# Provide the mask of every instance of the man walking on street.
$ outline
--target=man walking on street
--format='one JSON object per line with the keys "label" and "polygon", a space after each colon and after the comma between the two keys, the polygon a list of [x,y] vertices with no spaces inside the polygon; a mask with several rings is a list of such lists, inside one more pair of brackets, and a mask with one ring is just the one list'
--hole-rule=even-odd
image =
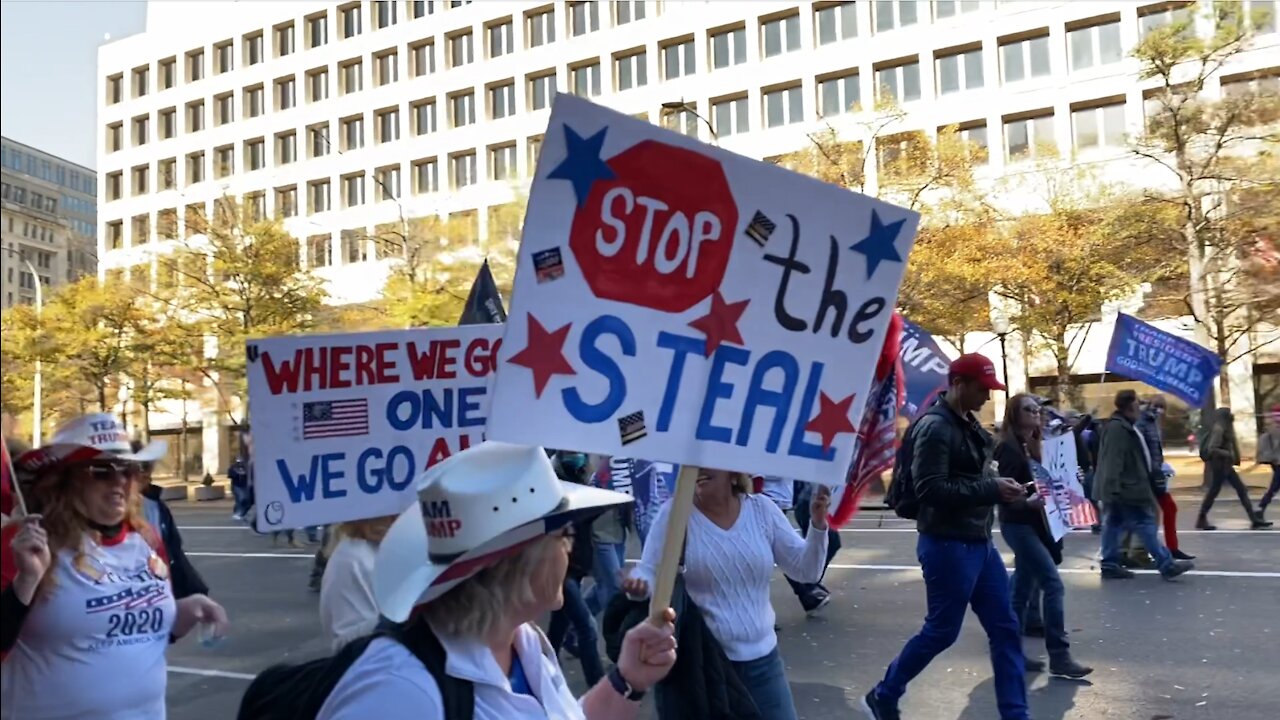
{"label": "man walking on street", "polygon": [[1024,659],[1018,621],[1011,607],[1008,577],[1001,555],[991,540],[995,504],[1016,501],[1026,496],[1023,487],[1012,479],[997,477],[992,462],[994,441],[973,415],[989,400],[991,390],[1004,390],[988,357],[970,353],[956,359],[949,368],[949,388],[910,431],[910,475],[919,504],[917,554],[926,584],[928,610],[923,629],[905,645],[900,655],[890,665],[883,680],[862,699],[863,709],[872,720],[900,720],[898,704],[909,683],[958,638],[967,608],[972,606],[989,638],[1000,720],[1029,720]]}

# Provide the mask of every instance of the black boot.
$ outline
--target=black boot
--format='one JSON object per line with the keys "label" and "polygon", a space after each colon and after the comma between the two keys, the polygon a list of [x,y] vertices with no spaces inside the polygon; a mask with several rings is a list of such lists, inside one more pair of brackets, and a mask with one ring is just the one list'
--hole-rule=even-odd
{"label": "black boot", "polygon": [[1175,559],[1180,560],[1194,560],[1196,556],[1187,553],[1180,550],[1172,550],[1171,554]]}
{"label": "black boot", "polygon": [[1210,524],[1205,513],[1198,516],[1195,527],[1197,530],[1212,531],[1217,530],[1216,526]]}
{"label": "black boot", "polygon": [[1253,515],[1251,526],[1252,529],[1266,529],[1272,527],[1273,523],[1264,519],[1261,513],[1258,513]]}

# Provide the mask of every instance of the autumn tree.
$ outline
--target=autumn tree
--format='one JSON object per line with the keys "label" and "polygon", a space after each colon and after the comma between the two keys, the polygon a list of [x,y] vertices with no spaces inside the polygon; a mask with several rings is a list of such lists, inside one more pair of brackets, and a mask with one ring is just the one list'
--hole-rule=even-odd
{"label": "autumn tree", "polygon": [[[1182,245],[1188,259],[1186,304],[1202,340],[1227,363],[1261,347],[1251,339],[1260,323],[1275,323],[1275,305],[1266,297],[1267,285],[1254,276],[1259,236],[1276,237],[1275,213],[1266,213],[1267,227],[1260,227],[1252,215],[1256,197],[1275,199],[1280,98],[1273,88],[1269,92],[1261,75],[1226,75],[1235,59],[1252,48],[1258,29],[1276,21],[1262,10],[1246,17],[1241,3],[1215,3],[1202,13],[1188,12],[1147,33],[1131,53],[1141,64],[1141,78],[1156,85],[1145,97],[1146,127],[1131,145],[1134,153],[1167,174],[1169,190],[1158,196],[1178,211]],[[1219,403],[1230,405],[1230,387],[1226,372],[1219,375]],[[1212,28],[1207,37],[1196,33],[1197,15],[1203,27]]]}

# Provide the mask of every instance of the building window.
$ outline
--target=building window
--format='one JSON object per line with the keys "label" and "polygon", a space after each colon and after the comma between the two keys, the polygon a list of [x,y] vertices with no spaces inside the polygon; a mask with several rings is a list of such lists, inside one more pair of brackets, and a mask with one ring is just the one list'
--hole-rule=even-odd
{"label": "building window", "polygon": [[115,250],[123,247],[123,222],[119,220],[108,222],[106,226],[107,244],[109,248]]}
{"label": "building window", "polygon": [[472,32],[468,31],[448,37],[450,67],[458,67],[472,63],[474,60]]}
{"label": "building window", "polygon": [[327,12],[323,12],[316,15],[311,16],[306,19],[306,40],[308,48],[313,49],[323,46],[327,43]]}
{"label": "building window", "polygon": [[363,174],[348,175],[342,178],[343,198],[344,207],[349,208],[356,207],[364,204],[365,198],[365,183]]}
{"label": "building window", "polygon": [[802,90],[800,86],[765,92],[763,96],[765,116],[765,127],[770,128],[801,122],[803,118],[803,103]]}
{"label": "building window", "polygon": [[433,74],[436,70],[434,51],[434,42],[425,42],[410,46],[410,58],[412,74],[415,78]]}
{"label": "building window", "polygon": [[308,102],[311,103],[322,101],[328,98],[328,70],[325,68],[313,69],[307,73],[307,84]]}
{"label": "building window", "polygon": [[1174,23],[1186,23],[1187,34],[1194,33],[1194,4],[1187,4],[1177,7],[1167,6],[1154,12],[1149,12],[1140,17],[1140,30],[1143,37],[1156,29]]}
{"label": "building window", "polygon": [[720,101],[712,103],[712,118],[717,136],[722,137],[749,132],[748,106],[746,97]]}
{"label": "building window", "polygon": [[874,7],[875,24],[877,32],[883,32],[918,23],[916,0],[876,0]]}
{"label": "building window", "polygon": [[816,39],[819,46],[855,38],[857,33],[855,6],[854,2],[841,2],[835,5],[820,8],[816,12]]}
{"label": "building window", "polygon": [[1050,75],[1049,40],[1047,34],[1043,36],[1000,44],[1002,70],[1004,83],[1018,82],[1033,77],[1044,77]]}
{"label": "building window", "polygon": [[1280,117],[1280,103],[1276,103],[1276,98],[1280,98],[1280,70],[1270,69],[1223,79],[1221,87],[1224,100],[1234,104],[1242,102],[1244,106],[1236,105],[1242,109],[1241,125],[1248,127],[1260,127],[1276,122]]}
{"label": "building window", "polygon": [[191,102],[186,105],[186,132],[191,133],[198,132],[203,130],[205,126],[205,111],[203,99]]}
{"label": "building window", "polygon": [[120,103],[123,99],[123,77],[120,73],[107,78],[106,99],[108,105],[112,105]]}
{"label": "building window", "polygon": [[350,94],[362,90],[363,68],[363,63],[361,59],[347,62],[339,66],[339,89],[340,95]]}
{"label": "building window", "polygon": [[554,72],[536,76],[532,76],[528,79],[529,87],[528,93],[530,109],[534,111],[548,108],[556,93]]}
{"label": "building window", "polygon": [[132,195],[137,196],[149,193],[149,166],[143,165],[134,167],[131,171],[132,189]]}
{"label": "building window", "polygon": [[[150,219],[148,215],[139,215],[133,216],[131,220],[131,245],[136,246],[148,244],[150,240]],[[145,265],[138,265],[133,268],[134,277],[136,281],[139,274],[142,274],[137,271],[146,267]]]}
{"label": "building window", "polygon": [[394,49],[377,55],[374,58],[375,85],[380,87],[398,81],[398,54]]}
{"label": "building window", "polygon": [[1098,148],[1122,148],[1126,146],[1125,120],[1125,106],[1123,102],[1073,110],[1071,116],[1074,149],[1078,152]]}
{"label": "building window", "polygon": [[375,29],[383,29],[396,24],[397,20],[397,4],[398,0],[374,0],[373,4]]}
{"label": "building window", "polygon": [[528,167],[531,175],[536,167],[539,159],[544,139],[542,135],[527,138]]}
{"label": "building window", "polygon": [[615,24],[619,26],[633,22],[645,19],[647,12],[647,5],[645,0],[615,0]]}
{"label": "building window", "polygon": [[244,149],[246,170],[251,171],[260,170],[266,167],[265,150],[265,141],[261,138],[246,141]]}
{"label": "building window", "polygon": [[438,165],[435,159],[418,160],[413,163],[414,184],[413,189],[414,193],[420,195],[439,191],[438,176]]}
{"label": "building window", "polygon": [[312,181],[308,185],[308,214],[315,214],[325,212],[330,209],[330,183],[328,179]]}
{"label": "building window", "polygon": [[856,73],[829,78],[818,81],[818,93],[821,116],[826,117],[832,117],[840,114],[857,111],[860,107],[860,76]]}
{"label": "building window", "polygon": [[297,216],[297,189],[296,185],[283,188],[277,188],[275,191],[275,207],[277,215],[285,218]]}
{"label": "building window", "polygon": [[291,164],[297,161],[296,135],[296,131],[286,131],[275,136],[275,165],[280,166]]}
{"label": "building window", "polygon": [[435,0],[411,0],[410,5],[410,15],[412,19],[419,19],[434,13]]}
{"label": "building window", "polygon": [[492,181],[504,181],[516,179],[518,170],[516,159],[516,144],[511,144],[490,148],[489,153],[489,173]]}
{"label": "building window", "polygon": [[693,137],[697,137],[700,119],[698,118],[696,104],[688,102],[684,108],[673,111],[664,110],[661,116],[662,127]]}
{"label": "building window", "polygon": [[232,93],[226,93],[222,95],[215,96],[214,101],[215,106],[214,111],[215,116],[214,121],[215,127],[231,123],[234,119],[234,99]]}
{"label": "building window", "polygon": [[400,167],[397,165],[380,168],[375,171],[376,194],[380,201],[398,201],[400,194]]}
{"label": "building window", "polygon": [[451,156],[450,163],[451,187],[455,190],[474,185],[477,181],[477,167],[476,156],[474,152],[470,152]]}
{"label": "building window", "polygon": [[437,132],[437,122],[436,103],[433,101],[425,101],[416,103],[412,106],[414,121],[413,119],[415,135],[424,135]]}
{"label": "building window", "polygon": [[256,221],[260,221],[266,218],[266,197],[264,192],[255,192],[246,194],[245,201],[251,220]]}
{"label": "building window", "polygon": [[327,122],[307,127],[309,152],[312,159],[326,156],[330,154],[329,129]]}
{"label": "building window", "polygon": [[936,58],[936,70],[939,95],[945,95],[962,91],[982,88],[984,84],[983,63],[981,48]]}
{"label": "building window", "polygon": [[204,75],[204,52],[201,48],[188,52],[185,57],[186,61],[186,80],[188,83],[197,81],[203,79]]}
{"label": "building window", "polygon": [[276,26],[273,31],[274,45],[274,50],[276,57],[282,57],[290,55],[295,51],[294,42],[294,24],[291,22],[282,25]]}
{"label": "building window", "polygon": [[380,144],[398,141],[400,136],[399,110],[396,106],[388,109],[381,110],[376,113],[376,143]]}
{"label": "building window", "polygon": [[661,48],[661,55],[663,66],[664,80],[671,80],[681,77],[694,74],[695,70],[694,44],[692,40],[679,42],[665,45]]}
{"label": "building window", "polygon": [[711,39],[713,68],[720,69],[746,62],[746,32],[744,27],[712,34]]}
{"label": "building window", "polygon": [[532,13],[526,17],[528,46],[532,48],[555,42],[555,24],[554,9],[548,9],[544,11]]}
{"label": "building window", "polygon": [[331,264],[331,237],[328,233],[309,236],[307,240],[308,250],[308,257],[309,263],[311,268],[326,267]]}
{"label": "building window", "polygon": [[132,71],[133,96],[135,98],[142,97],[148,94],[150,82],[149,78],[150,66],[143,66]]}
{"label": "building window", "polygon": [[513,32],[511,20],[507,20],[487,27],[488,52],[490,59],[513,53]]}
{"label": "building window", "polygon": [[362,32],[362,18],[360,4],[340,8],[339,11],[342,29],[342,39],[348,39],[357,36]]}
{"label": "building window", "polygon": [[262,115],[265,110],[264,89],[262,85],[258,85],[244,90],[244,110],[246,118],[254,118]]}
{"label": "building window", "polygon": [[1004,121],[1004,131],[1008,161],[1030,159],[1056,151],[1056,142],[1054,136],[1054,119],[1052,113],[1036,117]]}
{"label": "building window", "polygon": [[490,118],[496,120],[511,116],[515,113],[514,96],[514,82],[508,82],[489,88]]}
{"label": "building window", "polygon": [[157,172],[160,192],[177,188],[177,162],[176,158],[167,158],[159,161],[157,165]]}
{"label": "building window", "polygon": [[176,86],[177,78],[176,59],[171,57],[164,60],[159,61],[158,68],[160,90],[165,90],[170,89]]}
{"label": "building window", "polygon": [[897,103],[919,100],[921,96],[919,66],[918,61],[907,64],[876,70],[877,97],[883,100],[887,100]]}
{"label": "building window", "polygon": [[228,73],[234,69],[233,46],[232,42],[228,40],[213,46],[214,55],[214,75]]}
{"label": "building window", "polygon": [[228,145],[214,149],[214,178],[219,179],[227,177],[235,173],[234,156],[234,146]]}
{"label": "building window", "polygon": [[647,52],[643,51],[615,58],[615,67],[616,85],[619,92],[647,85]]}
{"label": "building window", "polygon": [[341,250],[346,264],[352,264],[367,261],[367,237],[364,231],[359,229],[344,229],[340,233]]}
{"label": "building window", "polygon": [[203,151],[197,151],[187,155],[185,159],[187,182],[189,185],[199,183],[205,181],[205,156]]}
{"label": "building window", "polygon": [[171,139],[176,136],[178,128],[177,129],[176,108],[171,107],[158,112],[158,121],[160,132],[160,136],[162,140]]}
{"label": "building window", "polygon": [[599,4],[593,0],[583,0],[585,1],[570,2],[568,6],[570,17],[570,31],[572,37],[576,37],[600,30]]}
{"label": "building window", "polygon": [[[958,2],[955,0],[935,0],[934,4],[935,18],[940,19],[957,16],[957,11],[960,13],[967,13],[974,12],[980,9],[980,5],[978,0],[961,0]],[[983,129],[985,134],[985,125]]]}
{"label": "building window", "polygon": [[474,92],[466,92],[449,97],[451,127],[456,128],[466,126],[475,123]]}
{"label": "building window", "polygon": [[353,151],[364,147],[363,116],[354,116],[341,120],[342,146],[342,150],[345,152]]}
{"label": "building window", "polygon": [[264,38],[262,33],[260,32],[251,35],[245,36],[243,40],[244,56],[245,66],[252,66],[261,63],[264,58]]}
{"label": "building window", "polygon": [[1068,32],[1068,48],[1072,70],[1082,70],[1092,67],[1120,62],[1124,56],[1120,33],[1120,22],[1116,21],[1103,24],[1075,29]]}
{"label": "building window", "polygon": [[133,118],[132,123],[132,142],[134,146],[144,145],[149,142],[149,116],[144,115]]}
{"label": "building window", "polygon": [[763,43],[763,57],[769,58],[800,49],[800,31],[798,14],[764,22],[762,27]]}
{"label": "building window", "polygon": [[296,84],[294,76],[283,77],[275,81],[275,106],[278,111],[288,110],[292,108],[296,105]]}
{"label": "building window", "polygon": [[572,90],[575,95],[582,97],[593,97],[599,95],[601,91],[600,66],[597,61],[586,65],[570,69]]}

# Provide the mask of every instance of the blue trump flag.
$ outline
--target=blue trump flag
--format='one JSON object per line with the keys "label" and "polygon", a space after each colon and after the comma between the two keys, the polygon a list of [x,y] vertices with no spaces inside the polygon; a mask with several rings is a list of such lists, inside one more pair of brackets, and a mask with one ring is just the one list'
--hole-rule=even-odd
{"label": "blue trump flag", "polygon": [[907,420],[912,420],[931,406],[938,393],[945,389],[951,360],[942,350],[929,332],[904,317],[900,353],[901,364],[904,374],[905,396],[902,411]]}
{"label": "blue trump flag", "polygon": [[1107,355],[1106,370],[1146,384],[1179,397],[1193,407],[1200,407],[1211,396],[1212,382],[1221,371],[1221,359],[1214,353],[1195,343],[1164,331],[1128,315],[1119,313]]}

